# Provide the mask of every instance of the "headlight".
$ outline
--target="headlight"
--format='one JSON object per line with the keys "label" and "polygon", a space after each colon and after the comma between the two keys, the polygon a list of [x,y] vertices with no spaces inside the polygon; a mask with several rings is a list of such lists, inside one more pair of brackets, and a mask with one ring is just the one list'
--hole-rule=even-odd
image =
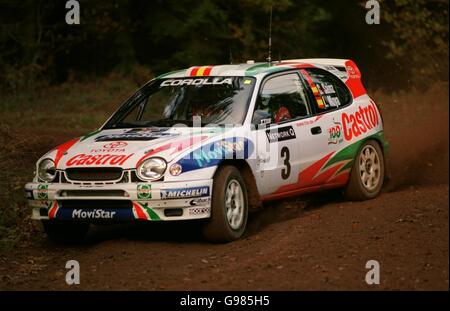
{"label": "headlight", "polygon": [[46,182],[50,182],[54,180],[56,176],[56,168],[54,162],[50,159],[44,159],[39,163],[38,168],[38,177],[42,180]]}
{"label": "headlight", "polygon": [[164,159],[160,158],[149,158],[141,163],[138,167],[137,170],[137,175],[140,179],[148,181],[152,181],[160,179],[163,175],[166,169],[167,165],[166,161]]}

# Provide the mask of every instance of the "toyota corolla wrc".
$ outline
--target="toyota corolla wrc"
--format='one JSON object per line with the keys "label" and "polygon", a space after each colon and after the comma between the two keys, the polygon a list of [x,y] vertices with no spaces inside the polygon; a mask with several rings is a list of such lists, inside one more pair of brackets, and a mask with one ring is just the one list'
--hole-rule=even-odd
{"label": "toyota corolla wrc", "polygon": [[119,109],[97,130],[87,135],[69,141],[51,150],[37,161],[35,178],[25,188],[33,219],[41,220],[49,237],[57,241],[71,241],[83,239],[91,223],[102,222],[200,220],[204,236],[211,241],[225,242],[238,239],[245,231],[249,209],[258,207],[263,202],[325,189],[342,188],[347,198],[351,200],[372,199],[380,193],[386,175],[388,144],[384,138],[381,112],[363,87],[360,70],[353,61],[337,59],[296,59],[270,63],[249,63],[236,65],[198,66],[162,75],[148,82],[121,105]]}

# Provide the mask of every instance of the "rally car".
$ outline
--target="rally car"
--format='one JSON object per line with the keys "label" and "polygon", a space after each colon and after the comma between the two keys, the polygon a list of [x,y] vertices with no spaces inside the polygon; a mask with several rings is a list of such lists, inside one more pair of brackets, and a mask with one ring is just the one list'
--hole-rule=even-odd
{"label": "rally car", "polygon": [[211,241],[227,242],[240,238],[245,231],[249,209],[258,207],[263,202],[330,188],[343,188],[348,200],[372,199],[380,193],[386,175],[388,144],[384,138],[381,112],[363,87],[360,70],[353,61],[337,59],[296,59],[270,63],[255,63],[251,61],[240,65],[197,66],[163,75],[148,82],[126,101],[120,107],[99,129],[85,136],[73,139],[53,149],[38,160],[34,180],[25,187],[33,219],[41,220],[49,237],[57,241],[71,241],[83,239],[91,223],[103,222],[201,220],[204,236]]}

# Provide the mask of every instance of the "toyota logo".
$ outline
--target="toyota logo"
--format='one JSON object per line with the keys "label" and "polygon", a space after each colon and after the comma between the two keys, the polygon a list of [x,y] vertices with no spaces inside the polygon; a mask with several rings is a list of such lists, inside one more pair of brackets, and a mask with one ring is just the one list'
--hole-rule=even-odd
{"label": "toyota logo", "polygon": [[123,148],[127,146],[128,144],[125,142],[112,142],[114,143],[110,143],[103,146],[106,149],[112,149]]}

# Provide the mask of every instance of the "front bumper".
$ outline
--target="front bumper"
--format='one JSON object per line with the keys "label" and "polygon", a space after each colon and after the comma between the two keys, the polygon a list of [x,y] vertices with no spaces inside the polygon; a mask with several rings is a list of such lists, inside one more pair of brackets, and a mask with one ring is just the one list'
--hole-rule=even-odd
{"label": "front bumper", "polygon": [[128,183],[121,184],[81,185],[58,183],[41,183],[35,182],[26,184],[25,190],[29,205],[32,209],[32,219],[38,220],[59,219],[64,220],[97,221],[130,221],[134,220],[165,221],[209,218],[211,214],[211,197],[213,180],[206,180],[183,182]]}

